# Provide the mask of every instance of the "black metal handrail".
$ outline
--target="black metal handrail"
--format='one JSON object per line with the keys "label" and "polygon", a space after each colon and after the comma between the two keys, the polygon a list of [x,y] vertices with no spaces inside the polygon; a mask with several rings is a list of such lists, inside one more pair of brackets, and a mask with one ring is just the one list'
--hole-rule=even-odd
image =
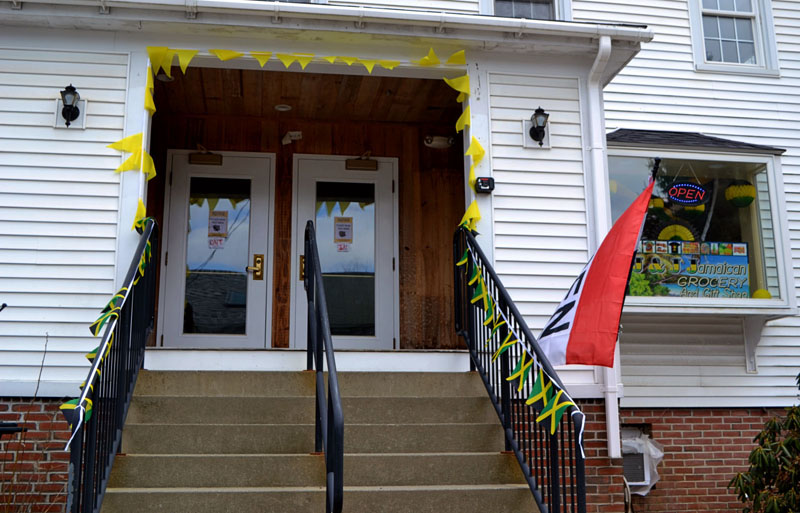
{"label": "black metal handrail", "polygon": [[84,423],[84,410],[79,411],[69,447],[70,455],[67,511],[71,513],[90,513],[99,512],[115,456],[121,446],[122,430],[138,374],[143,362],[146,342],[154,326],[154,306],[156,282],[158,228],[154,220],[147,219],[136,251],[123,283],[119,298],[115,302],[118,316],[110,316],[77,405],[91,404],[91,416]]}
{"label": "black metal handrail", "polygon": [[[539,347],[535,338],[472,234],[463,227],[459,227],[454,235],[455,289],[455,325],[457,333],[465,339],[470,352],[472,369],[479,372],[503,425],[506,438],[506,450],[513,451],[518,460],[538,506],[543,513],[586,513],[585,460],[582,443],[585,417],[575,405],[567,406],[552,435],[549,418],[538,424],[536,420],[540,413],[535,402],[530,405],[526,404],[540,371],[554,391],[563,390],[562,397],[569,397],[561,380]],[[524,358],[528,362],[533,361],[527,379],[509,379],[512,374],[512,365]],[[477,287],[484,287],[487,300],[472,301],[474,296],[467,295]],[[520,342],[501,350],[503,343],[514,339]],[[487,321],[489,308],[495,317],[503,322]]]}
{"label": "black metal handrail", "polygon": [[[316,371],[316,407],[315,452],[324,452],[326,468],[326,513],[338,513],[342,512],[343,496],[343,454],[344,420],[340,395],[325,292],[323,283],[313,221],[308,221],[305,231],[304,261],[304,282],[308,303],[307,354],[307,369]],[[328,373],[327,394],[324,378],[325,365]]]}

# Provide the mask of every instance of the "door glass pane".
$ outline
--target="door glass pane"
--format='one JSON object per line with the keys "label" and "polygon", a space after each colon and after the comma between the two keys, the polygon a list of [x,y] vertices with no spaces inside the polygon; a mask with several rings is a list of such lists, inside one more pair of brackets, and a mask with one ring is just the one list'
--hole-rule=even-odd
{"label": "door glass pane", "polygon": [[332,335],[359,336],[375,336],[375,185],[370,183],[318,182],[316,186],[316,233]]}
{"label": "door glass pane", "polygon": [[245,269],[249,264],[250,180],[192,177],[190,183],[189,217],[187,231],[186,282],[184,304],[183,333],[234,334],[246,334],[246,319],[248,276]]}

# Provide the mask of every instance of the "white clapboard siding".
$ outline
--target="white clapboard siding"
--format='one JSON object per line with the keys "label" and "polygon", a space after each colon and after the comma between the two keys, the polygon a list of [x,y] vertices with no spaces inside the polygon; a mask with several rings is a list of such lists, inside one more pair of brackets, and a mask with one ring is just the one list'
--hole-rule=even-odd
{"label": "white clapboard siding", "polygon": [[396,9],[403,9],[472,14],[478,14],[480,9],[478,0],[355,0],[351,1],[345,0],[329,0],[327,3],[331,5],[336,5]]}
{"label": "white clapboard siding", "polygon": [[[492,172],[496,185],[493,196],[495,247],[495,268],[509,293],[535,334],[541,330],[588,259],[587,223],[583,167],[579,81],[575,78],[489,73]],[[546,105],[551,118],[549,124],[551,149],[530,149],[522,147],[522,122],[540,105]],[[591,385],[595,383],[595,373],[571,368],[559,372],[566,385],[572,390],[579,389],[578,385]]]}
{"label": "white clapboard siding", "polygon": [[[794,273],[794,289],[788,293],[797,295],[800,284],[800,100],[800,4],[794,0],[771,0],[781,75],[776,77],[694,71],[687,0],[654,0],[643,3],[632,3],[625,0],[572,0],[575,21],[624,22],[649,25],[656,36],[605,89],[606,127],[688,131],[788,149],[781,159],[786,204],[778,206],[787,212]],[[621,339],[622,373],[626,393],[621,405],[631,407],[672,406],[749,406],[788,405],[797,399],[794,378],[800,365],[800,319],[793,317],[773,321],[766,327],[757,350],[758,374],[746,374],[741,333],[730,333],[725,321],[711,316],[698,316],[691,319],[656,317],[623,321],[625,331]],[[768,266],[776,265],[774,238],[766,237],[764,254]],[[767,278],[771,290],[777,286],[777,274],[769,268]],[[763,226],[771,227],[773,223],[764,214],[765,204],[759,203]]]}
{"label": "white clapboard siding", "polygon": [[[99,342],[87,330],[114,290],[120,176],[112,171],[121,163],[121,155],[105,146],[123,137],[128,61],[128,54],[0,48],[0,301],[9,305],[0,315],[0,395],[33,395],[40,380],[38,395],[60,396],[74,394],[89,368],[84,354]],[[85,129],[54,129],[55,103],[61,89],[72,82],[88,104]]]}

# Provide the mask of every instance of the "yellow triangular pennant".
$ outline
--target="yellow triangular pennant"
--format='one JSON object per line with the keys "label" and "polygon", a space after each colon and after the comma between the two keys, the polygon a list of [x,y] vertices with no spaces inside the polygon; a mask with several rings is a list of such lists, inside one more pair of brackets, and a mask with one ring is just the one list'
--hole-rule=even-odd
{"label": "yellow triangular pennant", "polygon": [[154,46],[147,46],[147,51],[148,55],[153,71],[157,74],[159,70],[163,65],[164,59],[169,49],[168,47]]}
{"label": "yellow triangular pennant", "polygon": [[470,169],[468,179],[468,183],[471,189],[474,188],[475,184],[477,180],[475,170],[475,164],[473,163],[470,167]]}
{"label": "yellow triangular pennant", "polygon": [[134,153],[142,149],[143,135],[141,132],[127,137],[106,146],[109,148],[130,153]]}
{"label": "yellow triangular pennant", "polygon": [[231,50],[223,49],[210,49],[209,52],[214,55],[218,57],[222,61],[226,61],[238,58],[243,56],[244,54],[240,52]]}
{"label": "yellow triangular pennant", "polygon": [[297,56],[289,54],[277,53],[276,56],[284,65],[287,69],[289,68],[291,64],[297,60]]}
{"label": "yellow triangular pennant", "polygon": [[470,119],[471,115],[470,110],[470,106],[467,106],[464,110],[461,115],[458,119],[456,123],[456,128],[457,132],[461,132],[465,127],[465,126],[470,125]]}
{"label": "yellow triangular pennant", "polygon": [[351,203],[350,201],[341,201],[339,202],[341,213],[344,214]]}
{"label": "yellow triangular pennant", "polygon": [[144,204],[142,198],[139,198],[136,212],[134,222],[131,228],[132,232],[134,230],[138,221],[146,217],[146,209]]}
{"label": "yellow triangular pennant", "polygon": [[358,59],[358,62],[365,66],[365,67],[370,75],[372,72],[374,67],[378,62],[378,60],[360,59]]}
{"label": "yellow triangular pennant", "polygon": [[312,60],[314,58],[314,54],[295,54],[297,58],[297,60],[300,64],[303,71],[306,67]]}
{"label": "yellow triangular pennant", "polygon": [[179,59],[179,63],[182,73],[185,74],[188,67],[191,61],[198,52],[198,50],[186,49],[178,49],[176,51]]}
{"label": "yellow triangular pennant", "polygon": [[177,52],[177,50],[169,49],[165,53],[161,66],[165,73],[169,78],[172,78],[171,71],[172,63]]}
{"label": "yellow triangular pennant", "polygon": [[456,99],[456,100],[458,103],[462,103],[467,99],[468,95],[468,93],[460,92]]}
{"label": "yellow triangular pennant", "polygon": [[272,52],[256,52],[250,51],[250,55],[257,60],[263,69],[264,66],[272,56]]}
{"label": "yellow triangular pennant", "polygon": [[446,62],[447,65],[466,65],[465,50],[460,50],[450,55]]}
{"label": "yellow triangular pennant", "polygon": [[400,61],[388,60],[379,60],[378,63],[381,67],[386,68],[384,69],[392,70],[396,67],[401,64]]}
{"label": "yellow triangular pennant", "polygon": [[449,78],[445,77],[444,80],[448,85],[457,91],[461,93],[469,94],[470,90],[470,84],[469,75],[465,75],[453,78]]}
{"label": "yellow triangular pennant", "polygon": [[117,173],[121,173],[127,171],[140,169],[142,160],[142,151],[140,147],[139,149],[130,155],[115,171]]}
{"label": "yellow triangular pennant", "polygon": [[341,56],[336,57],[340,60],[341,60],[347,64],[349,66],[359,60],[355,57]]}
{"label": "yellow triangular pennant", "polygon": [[334,64],[337,59],[337,57],[335,56],[324,56],[326,57],[322,57],[322,59],[330,63],[330,64]]}
{"label": "yellow triangular pennant", "polygon": [[144,108],[148,111],[151,116],[156,112],[156,106],[155,106],[151,90],[146,87],[145,93],[144,104]]}
{"label": "yellow triangular pennant", "polygon": [[465,154],[473,157],[473,163],[476,165],[480,163],[485,156],[485,152],[484,148],[480,145],[479,141],[473,136],[469,147]]}
{"label": "yellow triangular pennant", "polygon": [[152,93],[154,90],[154,85],[152,67],[148,66],[146,82],[146,89],[150,91]]}
{"label": "yellow triangular pennant", "polygon": [[433,48],[430,48],[428,54],[421,59],[416,63],[422,66],[438,66],[441,62],[434,52]]}
{"label": "yellow triangular pennant", "polygon": [[478,206],[477,201],[473,200],[467,209],[458,226],[463,226],[470,230],[474,231],[474,227],[481,218],[480,212]]}
{"label": "yellow triangular pennant", "polygon": [[330,217],[334,209],[337,202],[335,201],[326,201],[325,203],[327,212],[327,216]]}
{"label": "yellow triangular pennant", "polygon": [[218,205],[219,199],[218,197],[209,197],[208,200],[208,205],[209,211],[213,211],[215,210],[217,205]]}
{"label": "yellow triangular pennant", "polygon": [[142,166],[141,170],[147,177],[148,181],[156,176],[156,172],[154,162],[152,158],[147,151],[143,151]]}

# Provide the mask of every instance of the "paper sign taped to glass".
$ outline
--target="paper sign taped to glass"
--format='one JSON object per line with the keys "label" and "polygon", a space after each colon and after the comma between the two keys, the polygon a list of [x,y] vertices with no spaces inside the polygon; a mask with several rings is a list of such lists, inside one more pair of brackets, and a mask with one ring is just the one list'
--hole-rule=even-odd
{"label": "paper sign taped to glass", "polygon": [[228,211],[212,211],[209,213],[208,226],[208,245],[209,249],[223,249],[228,235]]}
{"label": "paper sign taped to glass", "polygon": [[353,241],[353,217],[334,217],[334,243],[342,243],[351,244]]}
{"label": "paper sign taped to glass", "polygon": [[639,250],[634,259],[630,282],[629,296],[659,296],[725,298],[750,298],[748,247],[747,243],[644,240],[639,242]]}

